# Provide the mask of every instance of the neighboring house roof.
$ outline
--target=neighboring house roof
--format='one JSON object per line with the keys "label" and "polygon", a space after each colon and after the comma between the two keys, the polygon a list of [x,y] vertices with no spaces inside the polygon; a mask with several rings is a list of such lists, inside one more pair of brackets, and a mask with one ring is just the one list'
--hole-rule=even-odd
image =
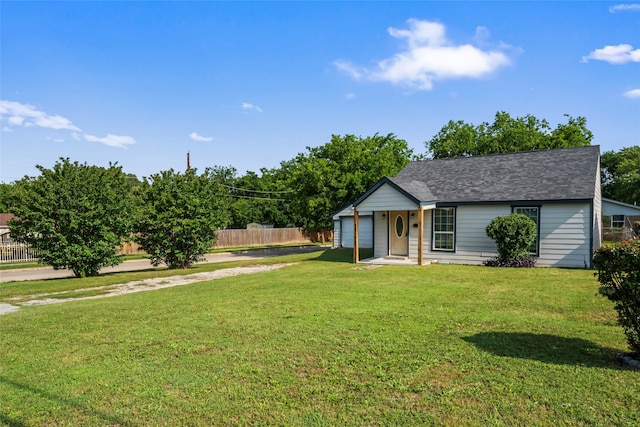
{"label": "neighboring house roof", "polygon": [[587,200],[595,198],[596,182],[599,178],[599,146],[583,147],[511,153],[485,156],[465,157],[410,162],[396,177],[383,179],[353,204],[357,206],[382,184],[391,182],[411,198],[420,202],[435,201],[442,203],[462,203],[524,201]]}
{"label": "neighboring house roof", "polygon": [[[640,206],[628,204],[629,203],[620,202],[612,199],[602,198],[603,206],[603,210],[614,210],[619,209],[615,212],[611,212],[608,214],[617,214],[619,210],[620,214],[635,215],[640,216]],[[610,209],[608,205],[613,205]]]}
{"label": "neighboring house roof", "polygon": [[9,220],[17,218],[14,214],[8,213],[0,213],[0,227],[4,227],[8,226],[8,222]]}

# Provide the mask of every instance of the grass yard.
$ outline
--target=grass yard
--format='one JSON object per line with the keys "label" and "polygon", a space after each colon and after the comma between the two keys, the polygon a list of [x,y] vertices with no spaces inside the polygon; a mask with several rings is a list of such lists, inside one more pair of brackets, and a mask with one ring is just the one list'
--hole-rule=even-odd
{"label": "grass yard", "polygon": [[[261,263],[297,262],[279,270],[109,298],[33,307],[0,317],[0,423],[11,426],[268,425],[298,426],[381,425],[635,426],[640,424],[640,373],[616,366],[615,354],[628,350],[621,327],[616,326],[612,303],[596,294],[598,286],[592,271],[542,268],[521,270],[449,265],[369,268],[348,263],[350,251],[332,250],[325,252],[268,259]],[[0,284],[0,300],[48,291],[63,292],[177,272],[162,271],[116,274],[98,278]],[[188,273],[251,263],[199,265]]]}

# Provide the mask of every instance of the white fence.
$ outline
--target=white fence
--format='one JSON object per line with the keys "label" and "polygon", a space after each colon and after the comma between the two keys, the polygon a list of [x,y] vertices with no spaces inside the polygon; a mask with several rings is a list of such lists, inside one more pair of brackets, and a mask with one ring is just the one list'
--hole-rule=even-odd
{"label": "white fence", "polygon": [[35,261],[38,259],[35,250],[26,245],[22,244],[14,243],[2,243],[0,246],[0,263],[6,263],[28,261]]}

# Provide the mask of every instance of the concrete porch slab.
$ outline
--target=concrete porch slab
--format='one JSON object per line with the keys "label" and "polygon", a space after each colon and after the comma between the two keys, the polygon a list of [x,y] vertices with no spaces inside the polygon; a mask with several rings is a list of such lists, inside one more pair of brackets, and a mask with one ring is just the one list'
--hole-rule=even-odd
{"label": "concrete porch slab", "polygon": [[[396,265],[417,266],[418,264],[417,259],[412,259],[405,257],[376,257],[375,258],[371,258],[363,259],[358,262],[364,264],[385,265]],[[436,260],[423,260],[423,266],[424,266],[436,263]]]}

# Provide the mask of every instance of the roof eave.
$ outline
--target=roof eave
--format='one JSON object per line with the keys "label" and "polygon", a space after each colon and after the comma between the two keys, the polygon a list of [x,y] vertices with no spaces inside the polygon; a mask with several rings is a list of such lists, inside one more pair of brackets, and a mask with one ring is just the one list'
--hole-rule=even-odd
{"label": "roof eave", "polygon": [[387,184],[415,203],[420,205],[421,201],[411,194],[395,183],[388,177],[384,177],[352,204],[355,208],[360,204],[383,185]]}

